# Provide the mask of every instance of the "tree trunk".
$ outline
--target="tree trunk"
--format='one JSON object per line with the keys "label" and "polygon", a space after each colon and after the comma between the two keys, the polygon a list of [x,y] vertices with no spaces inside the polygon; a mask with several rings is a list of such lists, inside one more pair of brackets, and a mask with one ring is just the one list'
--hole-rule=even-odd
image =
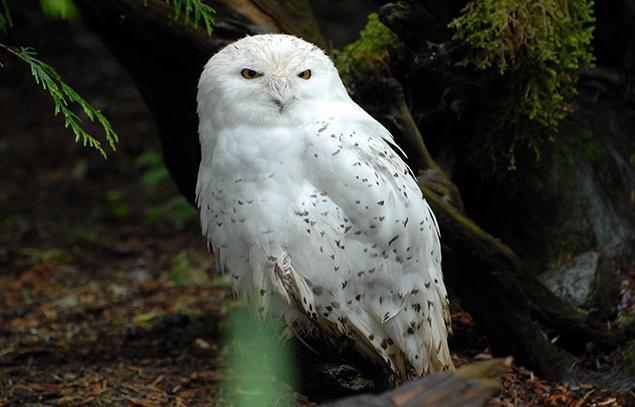
{"label": "tree trunk", "polygon": [[[545,377],[561,378],[567,374],[572,359],[568,352],[579,352],[584,340],[599,339],[610,344],[625,338],[619,330],[606,330],[603,324],[586,316],[548,291],[510,248],[483,230],[463,214],[462,195],[446,174],[451,173],[450,166],[437,164],[428,150],[399,89],[389,85],[381,97],[360,102],[371,111],[386,113],[380,119],[397,134],[397,139],[409,144],[408,150],[416,152],[411,164],[420,175],[421,190],[438,217],[444,248],[444,271],[449,285],[459,297],[464,307],[494,343],[498,354],[510,353]],[[141,0],[75,0],[88,27],[97,33],[130,73],[156,121],[166,164],[180,190],[189,200],[193,200],[200,153],[197,133],[196,96],[198,78],[206,61],[221,47],[247,34],[270,32],[285,32],[300,36],[323,47],[325,43],[306,1],[224,0],[208,1],[217,10],[215,32],[210,38],[203,29],[188,26],[173,19],[173,11],[161,0],[149,0],[146,7]],[[413,8],[411,3],[402,1],[385,7],[382,12],[382,19],[410,47],[406,50],[416,62],[434,57],[424,49],[426,41],[440,42],[448,39],[447,23],[466,2],[457,0],[448,2],[422,2]],[[544,330],[563,335],[555,346]],[[452,59],[451,49],[446,55],[440,55],[436,58]]]}
{"label": "tree trunk", "polygon": [[88,27],[99,35],[107,47],[120,61],[132,77],[156,122],[164,153],[164,160],[181,193],[193,203],[200,153],[198,138],[198,119],[196,115],[196,96],[198,79],[207,60],[220,48],[248,34],[285,31],[299,35],[321,46],[326,46],[307,4],[301,1],[280,2],[263,0],[219,1],[210,2],[216,11],[217,19],[213,36],[209,37],[204,29],[191,26],[174,19],[174,11],[163,1],[149,0],[146,7],[141,0],[78,0],[77,4]]}

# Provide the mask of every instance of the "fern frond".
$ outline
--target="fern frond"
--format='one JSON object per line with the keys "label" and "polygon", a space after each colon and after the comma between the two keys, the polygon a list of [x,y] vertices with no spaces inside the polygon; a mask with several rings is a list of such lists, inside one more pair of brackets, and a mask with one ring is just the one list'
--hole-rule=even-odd
{"label": "fern frond", "polygon": [[112,150],[116,152],[116,144],[120,139],[109,122],[100,111],[94,108],[87,102],[72,88],[63,81],[58,73],[53,68],[37,58],[37,54],[33,48],[23,47],[18,48],[5,45],[0,43],[0,47],[27,63],[30,67],[35,82],[48,92],[54,103],[54,115],[63,114],[65,127],[70,129],[74,132],[76,142],[82,142],[84,146],[88,146],[97,150],[104,158],[108,158],[101,142],[84,130],[81,124],[81,118],[71,110],[70,106],[74,104],[78,105],[91,122],[97,120],[103,130],[106,141]]}
{"label": "fern frond", "polygon": [[6,0],[0,0],[0,32],[6,32],[8,28],[13,27],[13,24],[9,7],[8,6]]}
{"label": "fern frond", "polygon": [[[209,36],[211,36],[215,22],[214,16],[215,12],[214,8],[203,2],[203,0],[163,0],[174,9],[174,19],[178,21],[181,16],[186,25],[187,24],[197,27],[202,22]],[[147,5],[148,0],[144,0],[144,5]]]}

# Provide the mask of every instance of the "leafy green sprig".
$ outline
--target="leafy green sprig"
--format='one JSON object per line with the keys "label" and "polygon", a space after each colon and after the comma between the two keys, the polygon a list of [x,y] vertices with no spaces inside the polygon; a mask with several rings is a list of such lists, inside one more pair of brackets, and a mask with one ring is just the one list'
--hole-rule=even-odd
{"label": "leafy green sprig", "polygon": [[79,11],[73,0],[40,0],[40,6],[43,13],[47,16],[57,18],[62,20],[71,21],[77,20],[79,17]]}
{"label": "leafy green sprig", "polygon": [[[81,118],[70,107],[78,105],[90,121],[97,121],[102,127],[106,142],[112,150],[116,152],[116,146],[119,138],[109,122],[103,114],[88,103],[72,88],[63,81],[55,69],[38,59],[36,51],[29,47],[15,47],[0,43],[0,48],[14,55],[29,65],[36,83],[49,93],[54,103],[55,109],[55,115],[62,114],[66,128],[70,128],[75,136],[75,140],[95,149],[106,159],[107,155],[101,141],[89,134],[81,125]],[[212,33],[215,22],[214,18],[215,10],[201,0],[163,0],[173,9],[175,21],[181,19],[186,24],[197,26],[202,22],[209,36]],[[45,14],[67,20],[71,20],[77,17],[78,13],[72,0],[40,0],[42,9]],[[6,32],[8,28],[13,27],[11,13],[6,0],[0,0],[0,32]],[[149,0],[143,0],[146,7]]]}
{"label": "leafy green sprig", "polygon": [[48,92],[54,103],[55,115],[62,114],[66,128],[70,128],[75,135],[75,141],[96,149],[105,159],[107,155],[101,142],[87,132],[81,125],[81,118],[70,107],[77,104],[91,122],[97,121],[102,128],[106,142],[112,150],[116,152],[116,144],[120,139],[105,116],[82,98],[76,91],[63,81],[55,69],[38,59],[34,48],[24,47],[17,48],[0,43],[0,47],[19,58],[30,66],[35,82]]}
{"label": "leafy green sprig", "polygon": [[[215,22],[214,16],[215,12],[214,8],[205,3],[201,0],[163,0],[174,9],[174,19],[177,20],[182,17],[184,22],[195,27],[199,25],[202,22],[207,32],[207,34],[211,36]],[[148,0],[144,0],[144,5],[147,6]]]}

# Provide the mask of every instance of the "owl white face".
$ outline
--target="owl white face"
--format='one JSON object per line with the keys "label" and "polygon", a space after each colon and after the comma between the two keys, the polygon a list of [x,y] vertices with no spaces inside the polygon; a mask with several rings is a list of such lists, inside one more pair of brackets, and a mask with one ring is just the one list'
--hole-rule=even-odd
{"label": "owl white face", "polygon": [[258,125],[275,125],[291,120],[295,121],[309,118],[313,106],[317,103],[325,103],[348,100],[348,95],[331,60],[316,46],[293,36],[277,34],[266,34],[244,38],[229,45],[213,56],[207,64],[199,82],[199,117],[209,117],[215,126]]}

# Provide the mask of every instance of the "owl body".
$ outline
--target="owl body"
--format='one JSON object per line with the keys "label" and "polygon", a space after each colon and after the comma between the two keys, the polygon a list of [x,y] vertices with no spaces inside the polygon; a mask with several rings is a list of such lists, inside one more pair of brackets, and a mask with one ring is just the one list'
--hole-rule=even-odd
{"label": "owl body", "polygon": [[[295,37],[280,35],[263,35],[246,38],[226,47],[209,61],[199,83],[198,108],[202,157],[197,184],[197,196],[203,232],[211,243],[223,268],[229,273],[236,293],[262,315],[284,319],[289,333],[335,345],[345,337],[367,358],[387,365],[402,379],[452,367],[447,342],[449,316],[447,298],[442,278],[439,236],[435,218],[407,166],[400,157],[388,131],[349,98],[331,61],[318,48]],[[246,69],[261,75],[250,78],[240,75]]]}

